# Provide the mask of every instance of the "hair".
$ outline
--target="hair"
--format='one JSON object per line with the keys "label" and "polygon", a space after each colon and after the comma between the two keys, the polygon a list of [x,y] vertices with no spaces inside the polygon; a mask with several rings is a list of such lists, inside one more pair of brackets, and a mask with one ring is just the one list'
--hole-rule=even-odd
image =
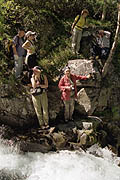
{"label": "hair", "polygon": [[18,30],[19,31],[25,31],[23,27],[19,27]]}

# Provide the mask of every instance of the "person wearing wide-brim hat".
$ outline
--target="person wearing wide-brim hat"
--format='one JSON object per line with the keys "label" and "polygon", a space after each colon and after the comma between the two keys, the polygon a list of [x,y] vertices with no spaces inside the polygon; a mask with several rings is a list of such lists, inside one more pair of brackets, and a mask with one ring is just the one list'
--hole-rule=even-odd
{"label": "person wearing wide-brim hat", "polygon": [[81,13],[81,15],[77,15],[72,25],[72,29],[71,27],[72,31],[72,52],[77,55],[79,54],[80,47],[80,43],[82,36],[86,35],[85,34],[85,32],[83,35],[83,29],[84,27],[87,23],[86,19],[89,14],[88,10],[87,9],[83,9]]}
{"label": "person wearing wide-brim hat", "polygon": [[33,70],[32,79],[31,77],[32,88],[34,89],[40,87],[41,89],[41,94],[37,95],[32,95],[32,99],[35,111],[37,115],[39,123],[40,128],[47,128],[49,127],[48,120],[49,122],[48,109],[48,104],[47,91],[46,91],[48,87],[48,81],[47,76],[42,73],[42,71],[43,71],[41,67],[37,66],[36,66],[31,70]]}

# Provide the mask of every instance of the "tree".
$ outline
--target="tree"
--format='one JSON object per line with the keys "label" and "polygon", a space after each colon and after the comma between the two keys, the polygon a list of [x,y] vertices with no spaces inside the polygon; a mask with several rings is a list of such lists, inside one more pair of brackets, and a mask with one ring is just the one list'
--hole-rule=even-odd
{"label": "tree", "polygon": [[106,16],[106,12],[107,4],[107,0],[104,0],[103,4],[103,8],[101,20],[104,21]]}
{"label": "tree", "polygon": [[111,62],[116,49],[117,44],[119,35],[120,25],[120,0],[118,2],[118,13],[117,26],[115,35],[113,45],[112,43],[112,48],[111,49],[107,60],[103,68],[102,73],[102,77],[105,77],[109,69],[109,66]]}

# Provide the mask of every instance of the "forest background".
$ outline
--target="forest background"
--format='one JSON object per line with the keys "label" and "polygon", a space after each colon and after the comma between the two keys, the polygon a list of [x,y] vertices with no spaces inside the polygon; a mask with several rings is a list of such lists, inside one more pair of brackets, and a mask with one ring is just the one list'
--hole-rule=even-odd
{"label": "forest background", "polygon": [[[26,32],[29,30],[37,32],[37,42],[36,42],[38,61],[39,65],[43,67],[47,74],[53,79],[59,75],[60,69],[64,67],[68,60],[75,59],[71,51],[71,35],[70,33],[72,24],[76,15],[81,13],[82,9],[86,8],[89,12],[89,22],[93,28],[97,27],[102,28],[111,32],[112,33],[111,40],[113,42],[116,30],[117,24],[117,20],[118,10],[117,6],[120,1],[114,0],[50,0],[52,1],[46,0],[26,0],[28,1],[20,0],[0,0],[0,61],[1,59],[0,68],[0,78],[1,82],[15,82],[15,80],[12,71],[12,66],[9,65],[14,63],[6,56],[4,45],[4,38],[11,39],[17,34],[18,23],[19,24],[24,27]],[[119,75],[120,67],[120,55],[119,51],[120,47],[119,37],[117,40],[117,45],[112,62],[116,69],[116,71]],[[83,56],[82,58],[87,58]]]}

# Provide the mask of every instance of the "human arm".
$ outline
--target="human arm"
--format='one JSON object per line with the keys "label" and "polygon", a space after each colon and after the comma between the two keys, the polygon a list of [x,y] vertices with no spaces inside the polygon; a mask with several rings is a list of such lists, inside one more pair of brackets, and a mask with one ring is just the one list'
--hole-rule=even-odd
{"label": "human arm", "polygon": [[18,59],[18,55],[16,47],[18,43],[18,38],[20,37],[16,36],[15,36],[13,40],[13,45],[12,46],[13,50],[14,58],[16,61]]}
{"label": "human arm", "polygon": [[112,33],[108,31],[104,31],[104,35],[105,34],[107,38],[110,38],[111,34]]}
{"label": "human arm", "polygon": [[42,88],[46,88],[44,89],[48,88],[48,80],[45,74],[44,76],[43,74],[44,78],[44,84],[40,85],[42,84],[38,85]]}
{"label": "human arm", "polygon": [[78,80],[85,80],[90,78],[92,76],[90,74],[86,76],[80,76],[82,75],[77,76],[79,75],[74,75],[75,79]]}
{"label": "human arm", "polygon": [[37,86],[37,83],[36,83],[34,74],[33,74],[31,79],[31,83],[34,90]]}
{"label": "human arm", "polygon": [[27,50],[31,51],[31,43],[28,41],[27,41],[21,46],[26,50]]}
{"label": "human arm", "polygon": [[35,90],[36,87],[47,88],[48,88],[48,81],[46,76],[44,75],[43,74],[44,80],[44,84],[40,84],[38,81],[38,84],[35,80],[35,75],[33,73],[31,80],[32,86]]}
{"label": "human arm", "polygon": [[71,29],[73,32],[73,30],[75,26],[78,21],[78,20],[80,17],[81,16],[77,15],[72,25]]}

